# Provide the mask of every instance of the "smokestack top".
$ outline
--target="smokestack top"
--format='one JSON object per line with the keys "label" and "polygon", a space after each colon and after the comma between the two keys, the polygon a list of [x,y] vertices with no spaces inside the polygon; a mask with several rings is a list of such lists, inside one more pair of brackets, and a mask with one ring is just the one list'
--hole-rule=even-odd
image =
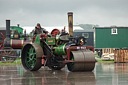
{"label": "smokestack top", "polygon": [[6,21],[10,21],[8,18]]}
{"label": "smokestack top", "polygon": [[68,12],[68,15],[73,15],[73,12]]}

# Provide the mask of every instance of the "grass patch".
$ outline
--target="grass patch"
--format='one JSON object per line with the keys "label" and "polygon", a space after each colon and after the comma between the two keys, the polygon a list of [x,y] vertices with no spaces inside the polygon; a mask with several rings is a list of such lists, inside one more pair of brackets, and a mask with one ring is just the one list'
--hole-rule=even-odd
{"label": "grass patch", "polygon": [[[17,59],[12,63],[4,63],[0,62],[0,66],[3,65],[21,65],[22,63],[21,64],[21,59]],[[114,63],[114,61],[107,61],[97,60],[97,63]],[[100,59],[101,58],[97,56],[99,55],[96,55],[94,56]]]}
{"label": "grass patch", "polygon": [[105,61],[99,60],[96,62],[101,63],[114,63],[114,61]]}
{"label": "grass patch", "polygon": [[17,59],[13,62],[11,63],[4,63],[0,62],[0,65],[21,65],[21,59]]}
{"label": "grass patch", "polygon": [[100,63],[113,63],[115,62],[111,60],[110,62],[110,60],[106,61],[108,60],[104,61],[106,60],[101,60],[101,56],[100,58],[97,54],[93,55],[95,56],[96,59],[97,57],[97,62]]}
{"label": "grass patch", "polygon": [[100,57],[96,54],[93,56],[98,57]]}

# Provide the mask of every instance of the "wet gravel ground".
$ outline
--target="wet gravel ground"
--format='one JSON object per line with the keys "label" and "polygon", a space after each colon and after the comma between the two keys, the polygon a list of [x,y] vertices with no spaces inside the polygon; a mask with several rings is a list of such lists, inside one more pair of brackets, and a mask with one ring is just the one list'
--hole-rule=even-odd
{"label": "wet gravel ground", "polygon": [[114,63],[116,64],[110,63],[96,63],[96,64],[95,68],[93,72],[69,72],[66,67],[64,68],[60,71],[53,71],[49,69],[46,66],[45,68],[43,67],[38,71],[33,72],[27,71],[21,66],[23,65],[6,66],[2,65],[1,67],[0,65],[0,85],[128,85],[128,63]]}

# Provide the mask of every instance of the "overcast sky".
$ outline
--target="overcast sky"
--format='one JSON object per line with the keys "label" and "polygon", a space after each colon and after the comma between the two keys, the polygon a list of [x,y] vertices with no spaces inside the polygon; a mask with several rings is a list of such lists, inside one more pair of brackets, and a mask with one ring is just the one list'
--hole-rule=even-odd
{"label": "overcast sky", "polygon": [[74,13],[73,17],[74,21],[74,24],[97,24],[101,26],[109,26],[113,25],[120,26],[128,26],[128,0],[0,0],[0,27],[5,27],[5,21],[6,19],[10,19],[11,21],[11,25],[17,25],[18,23],[22,26],[20,27],[29,26],[34,26],[37,24],[35,23],[39,23],[43,26],[62,26],[67,25],[68,21],[67,13],[69,12],[73,12]]}

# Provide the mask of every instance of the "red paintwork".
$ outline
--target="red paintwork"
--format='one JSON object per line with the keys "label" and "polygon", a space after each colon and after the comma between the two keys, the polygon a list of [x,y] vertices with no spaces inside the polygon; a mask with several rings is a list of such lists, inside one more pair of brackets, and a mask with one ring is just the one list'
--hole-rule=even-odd
{"label": "red paintwork", "polygon": [[62,63],[94,63],[98,61],[94,60],[96,61],[76,61],[70,60],[66,60]]}
{"label": "red paintwork", "polygon": [[40,34],[40,38],[45,37],[43,38],[47,38],[47,34]]}
{"label": "red paintwork", "polygon": [[60,34],[60,31],[58,29],[53,29],[51,32],[52,37],[53,36],[57,36],[55,35]]}
{"label": "red paintwork", "polygon": [[12,40],[11,47],[14,48],[22,48],[23,46],[23,42],[22,44],[23,40]]}
{"label": "red paintwork", "polygon": [[17,40],[12,39],[11,43],[11,47],[14,49],[21,49],[25,44],[32,43],[32,41],[28,41],[20,40],[21,39]]}

